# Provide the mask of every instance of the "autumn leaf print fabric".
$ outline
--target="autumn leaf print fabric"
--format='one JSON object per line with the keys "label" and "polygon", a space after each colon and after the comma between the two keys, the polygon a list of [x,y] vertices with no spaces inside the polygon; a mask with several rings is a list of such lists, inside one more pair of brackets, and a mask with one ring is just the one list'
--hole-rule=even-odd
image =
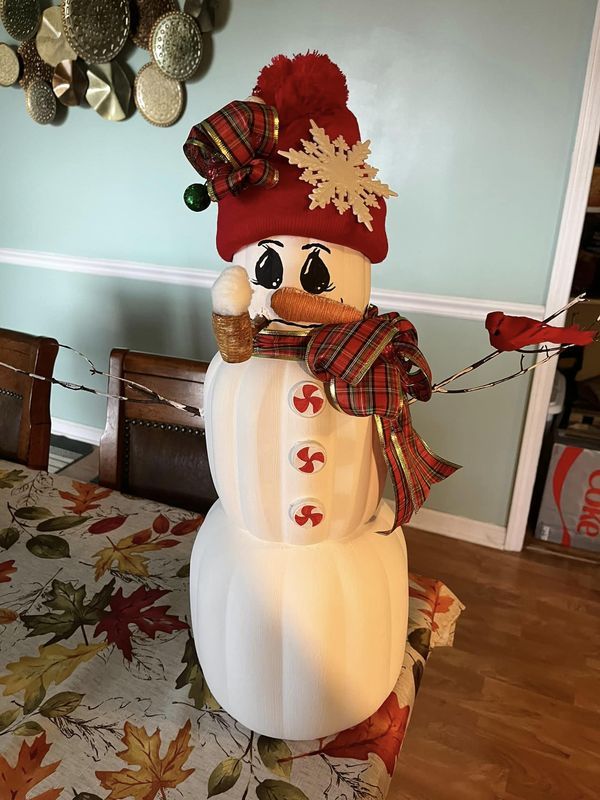
{"label": "autumn leaf print fabric", "polygon": [[443,583],[411,575],[409,635],[403,669],[393,693],[373,716],[345,732],[314,742],[285,742],[250,732],[219,707],[202,675],[189,625],[188,565],[194,538],[203,517],[99,487],[0,461],[0,797],[15,800],[170,800],[222,796],[227,800],[312,800],[316,798],[355,800],[385,797],[407,726],[424,665],[432,647],[450,645],[462,606]]}

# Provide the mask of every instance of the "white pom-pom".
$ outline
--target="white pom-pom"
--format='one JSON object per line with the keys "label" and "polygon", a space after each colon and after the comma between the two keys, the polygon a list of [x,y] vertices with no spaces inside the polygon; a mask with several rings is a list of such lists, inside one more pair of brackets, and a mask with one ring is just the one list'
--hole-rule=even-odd
{"label": "white pom-pom", "polygon": [[247,312],[252,298],[252,288],[246,271],[240,266],[233,266],[224,270],[214,283],[212,289],[212,297],[213,311],[217,314],[224,316],[238,316]]}

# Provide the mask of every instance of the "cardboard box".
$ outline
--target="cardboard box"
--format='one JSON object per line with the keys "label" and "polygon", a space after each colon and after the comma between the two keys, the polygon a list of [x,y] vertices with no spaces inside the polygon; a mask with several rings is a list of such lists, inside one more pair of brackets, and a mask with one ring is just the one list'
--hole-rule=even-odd
{"label": "cardboard box", "polygon": [[[567,312],[566,321],[566,325],[576,324],[583,328],[594,327],[597,319],[600,314],[600,299],[590,299],[584,303],[580,303],[573,307]],[[600,346],[595,344],[584,348],[583,355],[583,365],[577,376],[577,381],[583,381],[594,377],[600,374]],[[566,351],[566,355],[570,351]]]}
{"label": "cardboard box", "polygon": [[596,447],[600,447],[600,409],[590,409],[574,406],[569,415],[566,432],[569,437],[580,439],[582,437],[589,442],[594,441]]}
{"label": "cardboard box", "polygon": [[554,445],[535,533],[536,538],[583,550],[600,552],[600,443],[588,440],[561,437]]}

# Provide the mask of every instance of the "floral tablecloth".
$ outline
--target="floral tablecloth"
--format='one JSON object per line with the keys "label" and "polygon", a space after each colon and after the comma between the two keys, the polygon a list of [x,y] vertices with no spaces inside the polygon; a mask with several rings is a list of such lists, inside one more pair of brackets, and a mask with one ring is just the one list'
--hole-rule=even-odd
{"label": "floral tablecloth", "polygon": [[232,800],[337,800],[385,798],[427,657],[434,646],[450,645],[462,605],[447,587],[432,579],[411,575],[409,636],[404,663],[395,690],[372,717],[351,729],[319,741],[287,742],[253,734],[219,708],[202,677],[189,627],[188,572],[192,541],[202,518],[185,511],[0,461],[0,798],[15,800],[153,800],[200,799],[220,795]]}

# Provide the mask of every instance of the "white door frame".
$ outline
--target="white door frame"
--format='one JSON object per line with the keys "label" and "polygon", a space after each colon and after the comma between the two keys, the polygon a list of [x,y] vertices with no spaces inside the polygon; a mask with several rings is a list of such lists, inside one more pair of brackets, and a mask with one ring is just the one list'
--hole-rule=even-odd
{"label": "white door frame", "polygon": [[[545,305],[547,315],[566,304],[569,298],[577,257],[600,130],[600,1],[597,7],[585,82],[569,177],[547,298]],[[505,550],[520,551],[524,542],[527,521],[557,360],[553,360],[549,366],[534,370],[507,527]]]}

